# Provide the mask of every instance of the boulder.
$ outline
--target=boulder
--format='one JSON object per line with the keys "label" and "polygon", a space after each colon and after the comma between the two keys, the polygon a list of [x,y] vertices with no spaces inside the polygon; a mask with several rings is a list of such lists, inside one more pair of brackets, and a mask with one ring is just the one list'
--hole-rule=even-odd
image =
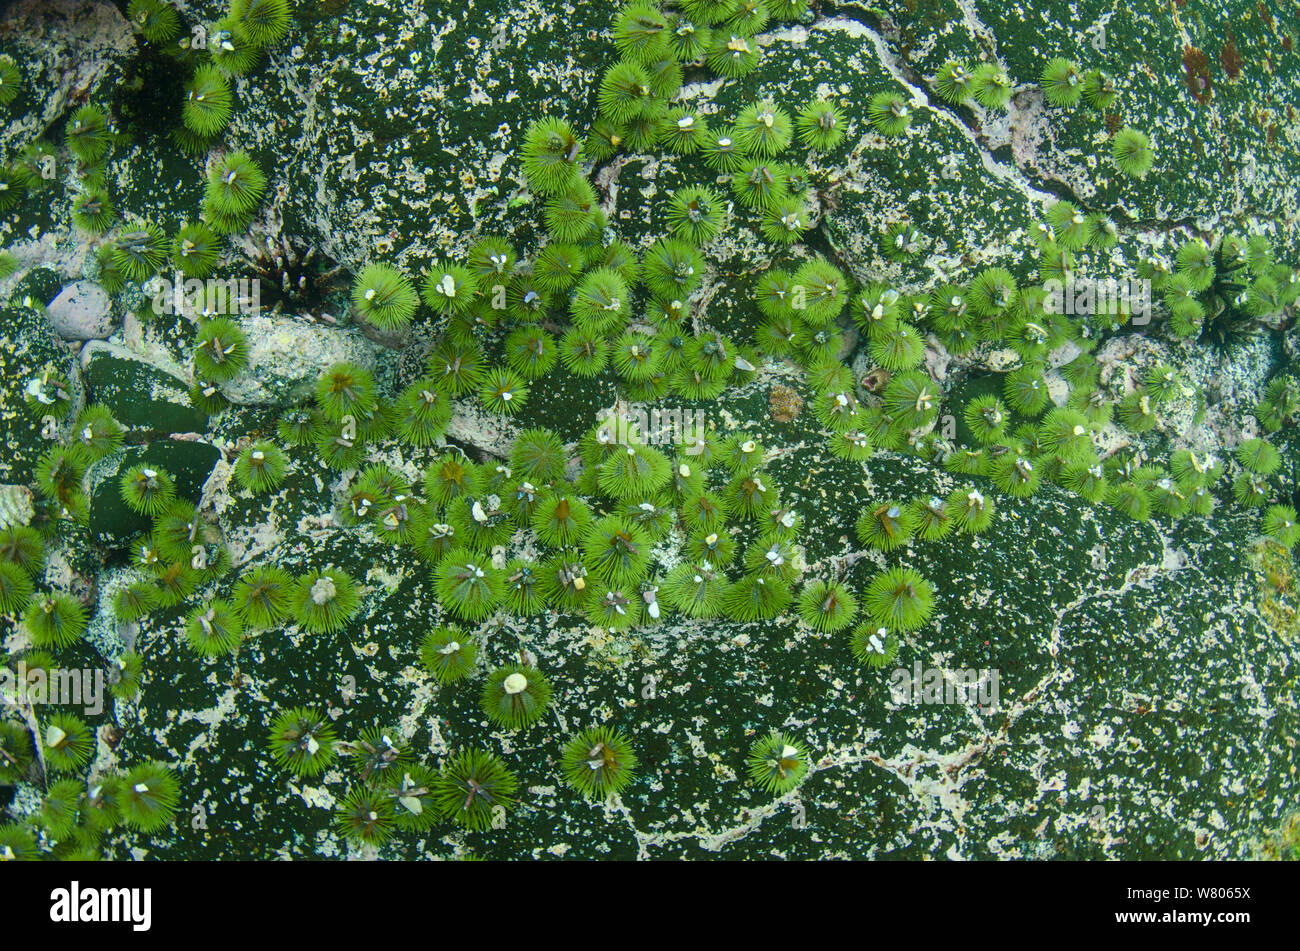
{"label": "boulder", "polygon": [[103,340],[111,334],[115,325],[115,320],[111,299],[105,290],[97,284],[89,281],[79,281],[64,287],[48,305],[47,315],[54,330],[65,340]]}

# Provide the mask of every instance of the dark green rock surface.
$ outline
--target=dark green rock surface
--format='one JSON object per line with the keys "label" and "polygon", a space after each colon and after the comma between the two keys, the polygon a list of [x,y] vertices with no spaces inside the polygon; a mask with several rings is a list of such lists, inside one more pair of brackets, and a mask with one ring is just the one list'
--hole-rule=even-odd
{"label": "dark green rock surface", "polygon": [[[474,629],[482,658],[471,680],[440,688],[418,666],[419,639],[444,619],[426,564],[333,516],[346,486],[307,449],[293,450],[286,483],[263,497],[242,493],[219,458],[243,439],[273,433],[274,414],[238,408],[205,424],[148,354],[187,368],[193,336],[185,325],[146,321],[128,341],[139,360],[95,356],[86,375],[92,394],[149,435],[202,432],[207,442],[152,441],[124,458],[159,458],[192,498],[215,470],[208,501],[236,567],[181,608],[155,613],[132,634],[146,666],[142,697],[105,715],[124,735],[96,767],[156,758],[179,765],[183,795],[175,830],[154,836],[114,833],[109,856],[200,859],[368,856],[333,831],[333,809],[353,780],[346,762],[316,780],[294,781],[266,753],[266,728],[275,711],[303,703],[327,710],[344,739],[378,725],[397,731],[427,765],[467,746],[495,750],[521,778],[520,804],[501,828],[467,834],[445,824],[384,846],[383,857],[588,858],[1246,858],[1295,805],[1297,608],[1265,588],[1255,517],[1224,505],[1211,519],[1137,524],[1050,487],[1021,502],[998,495],[994,528],[883,554],[861,550],[852,525],[867,500],[944,493],[963,482],[914,457],[882,452],[861,465],[830,458],[810,408],[791,424],[772,420],[767,395],[778,381],[813,399],[799,371],[770,363],[753,382],[699,406],[719,433],[748,432],[771,452],[767,472],[803,518],[807,577],[840,577],[857,591],[885,565],[918,568],[939,592],[934,620],[904,640],[899,666],[999,671],[999,703],[895,704],[886,672],[856,665],[842,635],[818,636],[789,612],[772,623],[668,622],[611,635],[574,616],[496,617]],[[811,161],[818,225],[804,246],[776,253],[748,230],[758,219],[737,206],[731,231],[710,250],[699,320],[747,342],[759,318],[748,294],[761,270],[822,252],[857,277],[917,290],[998,264],[1023,277],[1037,267],[1028,229],[1054,197],[1113,214],[1122,226],[1119,248],[1080,255],[1087,274],[1127,277],[1144,251],[1171,252],[1190,229],[1233,226],[1270,236],[1282,259],[1295,260],[1298,195],[1295,22],[1290,4],[1140,1],[1124,6],[888,0],[882,4],[819,3],[817,16],[766,35],[764,64],[736,83],[688,75],[686,93],[722,122],[762,95],[795,109],[816,95],[835,95],[853,122],[845,145]],[[237,112],[226,142],[249,149],[271,178],[269,213],[255,235],[282,234],[352,269],[374,258],[412,273],[493,233],[530,252],[542,231],[539,201],[525,191],[516,148],[528,120],[552,112],[584,128],[595,115],[594,83],[609,62],[609,3],[301,0],[295,29],[264,65],[236,81]],[[239,572],[269,563],[297,573],[333,564],[364,584],[362,613],[337,635],[278,630],[249,636],[234,659],[202,662],[183,643],[182,621],[195,604],[228,594]],[[57,137],[74,86],[105,102],[136,63],[126,27],[106,4],[86,4],[99,28],[76,82],[54,68],[70,51],[41,52],[41,34],[0,33],[0,49],[22,61],[30,88],[0,141],[7,156],[38,135]],[[32,307],[0,312],[0,481],[26,483],[43,443],[14,383],[50,360],[72,361]],[[158,133],[120,142],[109,175],[120,204],[173,230],[199,212],[203,165]],[[1048,107],[1033,83],[1053,54],[1110,69],[1123,85],[1117,120],[1151,132],[1159,160],[1144,184],[1116,177],[1107,154],[1107,115]],[[450,434],[477,456],[501,452],[519,425],[546,425],[574,441],[616,397],[612,375],[582,383],[558,372],[539,382],[517,420],[498,428],[465,401]],[[666,194],[703,177],[698,164],[669,156],[624,156],[597,171],[619,237],[642,248],[659,235]],[[627,731],[643,767],[617,804],[588,804],[559,781],[558,756],[565,737],[601,722]],[[529,650],[557,689],[546,719],[518,733],[493,728],[477,704],[483,673]],[[1216,412],[1241,421],[1284,354],[1223,355],[1172,346],[1167,354],[1198,386],[1222,386]],[[1019,87],[1009,117],[938,104],[927,83],[948,58],[1002,57]],[[70,187],[31,197],[1,226],[6,246],[54,247],[68,280],[96,267],[67,222]],[[809,745],[815,765],[803,785],[776,800],[745,783],[744,758],[752,741],[779,728]],[[107,468],[91,491],[90,532],[116,547],[147,525],[124,510]],[[884,140],[865,122],[864,101],[887,88],[912,97],[918,117],[902,140]],[[406,351],[379,353],[387,393],[418,375],[433,328],[420,317]],[[906,265],[884,259],[877,244],[885,226],[906,218],[923,231],[923,253]],[[958,364],[944,381],[948,415],[989,380]],[[1204,50],[1214,95],[1201,102],[1185,80],[1185,50]],[[374,456],[414,476],[437,455],[385,443]],[[222,3],[179,2],[187,19],[212,20]],[[346,322],[346,296],[335,286],[319,307]],[[1243,62],[1234,77],[1223,64],[1229,35]],[[656,552],[665,569],[679,557],[671,543]],[[1282,444],[1294,486],[1295,439]],[[1148,440],[1167,450],[1175,432]]]}
{"label": "dark green rock surface", "polygon": [[87,476],[90,502],[89,529],[98,543],[109,548],[119,547],[136,536],[150,531],[151,520],[128,507],[121,497],[120,476],[134,465],[147,465],[161,469],[173,477],[176,497],[198,505],[203,488],[221,455],[217,448],[204,442],[160,439],[142,446],[130,448],[96,463]]}

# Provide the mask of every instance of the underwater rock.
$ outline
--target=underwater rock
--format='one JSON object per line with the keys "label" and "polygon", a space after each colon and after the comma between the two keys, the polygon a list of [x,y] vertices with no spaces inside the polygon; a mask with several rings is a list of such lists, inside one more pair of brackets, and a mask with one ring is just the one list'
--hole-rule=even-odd
{"label": "underwater rock", "polygon": [[16,485],[0,485],[0,528],[29,524],[34,513],[32,492],[26,486]]}
{"label": "underwater rock", "polygon": [[327,368],[336,363],[350,362],[371,370],[376,366],[378,346],[353,327],[327,327],[294,317],[258,315],[241,317],[238,322],[249,343],[248,369],[235,379],[221,385],[222,393],[233,403],[247,405],[288,405],[310,394],[312,387]]}
{"label": "underwater rock", "polygon": [[[1245,829],[1286,802],[1288,742],[1300,725],[1286,698],[1291,647],[1270,633],[1255,608],[1254,567],[1238,561],[1228,543],[1250,550],[1248,520],[1180,524],[1171,537],[1049,486],[1028,500],[999,499],[995,530],[975,537],[957,534],[907,550],[941,594],[933,621],[907,638],[895,668],[938,672],[942,700],[911,703],[895,694],[889,673],[857,665],[840,636],[817,635],[789,611],[765,624],[680,618],[618,635],[597,632],[579,616],[547,614],[468,627],[490,649],[526,642],[554,683],[554,701],[580,722],[634,707],[638,757],[671,768],[673,783],[623,791],[624,820],[592,836],[590,807],[558,792],[547,761],[519,757],[524,805],[498,833],[475,842],[476,855],[504,859],[564,848],[568,858],[747,858],[778,853],[788,858],[1073,857],[1125,859],[1249,855]],[[336,638],[304,635],[294,627],[247,641],[240,664],[258,682],[273,669],[278,690],[308,694],[320,668],[359,684],[340,722],[420,725],[437,716],[436,751],[482,733],[476,690],[410,688],[422,632],[448,620],[419,564],[391,563],[391,548],[318,517],[330,498],[299,478],[266,523],[272,542],[240,567],[274,566],[298,574],[331,564],[368,583],[360,614]],[[806,523],[820,526],[808,556],[810,575],[831,568],[858,591],[884,559],[849,542],[857,509],[842,501],[862,488],[863,468],[808,447],[775,459],[770,470]],[[203,729],[219,731],[223,746],[261,743],[264,705],[243,691],[213,727],[171,721],[169,710],[205,708],[214,702],[201,659],[173,651],[158,661],[142,726],[181,759]],[[189,857],[304,855],[332,821],[326,810],[300,810],[289,828],[258,822],[254,816],[274,808],[275,789],[261,788],[211,804],[209,816],[231,832],[224,843],[179,824],[169,849]],[[741,750],[773,719],[796,727],[815,754],[809,777],[796,794],[773,802],[743,782]],[[871,459],[869,492],[874,498],[946,492],[958,481],[914,459],[881,452]],[[950,685],[968,670],[998,673],[991,705]],[[220,784],[232,767],[216,756],[190,757],[195,784]],[[1174,764],[1191,764],[1198,784],[1177,783]],[[277,667],[272,658],[290,643],[295,663]],[[1254,799],[1231,792],[1246,781],[1260,792]],[[255,506],[225,512],[233,527]],[[538,726],[522,742],[542,742]]]}
{"label": "underwater rock", "polygon": [[80,378],[73,355],[54,332],[40,307],[11,305],[0,309],[0,376],[8,382],[0,392],[0,481],[14,483],[31,482],[34,467],[41,456],[58,438],[67,415],[83,402]]}
{"label": "underwater rock", "polygon": [[161,433],[180,433],[203,432],[208,416],[191,404],[187,381],[143,359],[131,351],[116,344],[92,341],[81,352],[82,375],[91,400],[107,407],[118,422],[127,427],[145,429]]}
{"label": "underwater rock", "polygon": [[49,267],[38,266],[30,269],[19,279],[10,295],[10,302],[15,305],[47,307],[57,296],[63,285],[63,280],[57,272]]}
{"label": "underwater rock", "polygon": [[17,0],[6,8],[6,48],[22,70],[26,86],[15,104],[25,112],[30,108],[34,111],[19,121],[0,126],[0,143],[8,154],[14,152],[13,143],[47,127],[59,117],[76,97],[109,98],[136,48],[134,35],[123,13],[110,0]]}
{"label": "underwater rock", "polygon": [[119,483],[121,475],[134,465],[146,464],[166,472],[174,481],[176,498],[198,505],[204,487],[222,454],[219,449],[205,442],[184,440],[162,439],[109,456],[93,465],[87,475],[89,487],[89,531],[96,544],[110,548],[120,547],[138,535],[148,533],[152,524],[149,518],[134,511],[123,501]]}
{"label": "underwater rock", "polygon": [[[0,136],[6,164],[46,138],[61,164],[71,149],[63,118],[82,104],[104,111],[107,158],[69,165],[0,223],[8,268],[33,266],[0,321],[0,516],[48,530],[46,584],[70,590],[95,612],[85,639],[108,659],[142,639],[147,673],[140,703],[108,712],[122,767],[154,757],[175,765],[196,821],[111,829],[94,842],[110,857],[287,859],[362,854],[335,809],[359,778],[354,764],[291,779],[267,730],[291,703],[319,704],[341,739],[378,734],[412,742],[413,775],[474,747],[493,751],[519,774],[518,809],[468,836],[448,824],[398,831],[379,854],[409,858],[1241,858],[1294,807],[1296,612],[1293,556],[1260,536],[1263,514],[1234,504],[1229,476],[1209,495],[1196,481],[1211,452],[1233,476],[1270,376],[1295,365],[1295,326],[1208,346],[1193,325],[1171,332],[1171,302],[1195,305],[1179,244],[1226,227],[1277,246],[1248,256],[1295,265],[1295,162],[1294,55],[1263,28],[1249,0],[1229,0],[1250,65],[1211,95],[1184,85],[1174,49],[1209,39],[1223,12],[1202,1],[1029,5],[880,0],[879,4],[751,4],[755,38],[654,66],[668,115],[596,116],[620,91],[601,76],[638,45],[609,3],[298,2],[267,50],[172,45],[225,14],[229,0],[175,0],[179,33],[153,42],[124,23],[125,0],[24,0],[5,9],[0,52],[14,56],[25,82]],[[1054,274],[1133,276],[1158,276],[1151,325],[1046,320],[1032,291]],[[607,519],[637,520],[626,568],[608,561],[580,595],[555,527],[534,518],[554,487]],[[566,738],[606,724],[625,734],[642,770],[611,802],[584,801],[558,766]],[[632,463],[593,426],[619,402],[702,418],[713,435],[697,466],[675,433]],[[262,311],[233,314],[205,298],[202,320],[149,307],[149,274],[259,280]],[[543,673],[555,715],[505,731],[484,718],[482,674],[519,659]],[[1042,59],[1057,54],[1117,71],[1116,108],[1050,103]],[[155,481],[124,502],[121,475],[138,462],[170,474],[177,499],[198,504],[217,563],[188,572],[190,514],[177,518]],[[934,78],[950,59],[1006,73],[1004,108],[941,101]],[[778,730],[807,770],[775,796],[747,781],[746,749]],[[122,325],[42,311],[74,279],[107,289]],[[1146,182],[1117,172],[1112,143],[1128,121],[1149,131],[1159,159]],[[33,498],[42,454],[61,443],[77,476],[64,512]],[[1291,425],[1267,436],[1281,459],[1258,496],[1294,503],[1300,455]],[[910,577],[896,632],[865,623],[878,578]],[[429,670],[425,635],[454,621],[462,684]],[[117,216],[103,233],[71,216],[73,200],[103,186]],[[955,530],[895,541],[859,528],[907,519]],[[563,501],[576,554],[614,550]],[[1170,470],[1189,469],[1205,510],[1175,511]],[[724,79],[709,60],[745,49],[758,66]],[[971,279],[993,266],[1009,270],[1001,304]],[[977,496],[992,520],[977,532],[954,513]],[[487,292],[518,258],[503,316]],[[698,566],[701,596],[691,616],[675,601]],[[108,455],[80,471],[97,422]],[[734,174],[752,161],[786,197]],[[548,571],[562,594],[528,592],[526,578]],[[975,401],[1015,404],[1006,414],[964,415]],[[914,671],[939,697],[900,696]],[[212,97],[181,103],[198,69]],[[1006,463],[1043,475],[1024,490]],[[77,360],[56,332],[89,341]],[[763,590],[789,596],[766,615]]]}
{"label": "underwater rock", "polygon": [[105,290],[97,284],[87,281],[78,281],[64,287],[47,307],[47,316],[55,331],[66,340],[100,340],[108,337],[112,333],[115,323],[111,299]]}

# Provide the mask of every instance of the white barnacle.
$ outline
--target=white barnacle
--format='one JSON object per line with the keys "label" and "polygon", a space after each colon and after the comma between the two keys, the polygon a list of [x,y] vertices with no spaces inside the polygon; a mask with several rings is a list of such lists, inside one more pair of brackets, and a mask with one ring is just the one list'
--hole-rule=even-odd
{"label": "white barnacle", "polygon": [[37,377],[33,377],[26,385],[24,389],[25,395],[45,405],[50,405],[57,401],[47,394],[44,389],[44,381]]}
{"label": "white barnacle", "polygon": [[319,606],[323,606],[337,597],[337,589],[331,577],[323,574],[311,587],[310,594],[312,602]]}
{"label": "white barnacle", "polygon": [[515,672],[507,676],[503,681],[502,686],[506,694],[511,695],[516,695],[522,693],[528,686],[528,681],[525,675],[519,672]]}

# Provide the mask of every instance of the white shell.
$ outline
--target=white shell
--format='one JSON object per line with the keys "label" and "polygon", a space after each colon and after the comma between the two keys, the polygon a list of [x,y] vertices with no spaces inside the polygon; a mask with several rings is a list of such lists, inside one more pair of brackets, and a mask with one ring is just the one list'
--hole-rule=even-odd
{"label": "white shell", "polygon": [[507,676],[503,682],[503,688],[506,693],[512,695],[518,694],[522,692],[527,688],[528,684],[527,678],[523,674],[515,672]]}

